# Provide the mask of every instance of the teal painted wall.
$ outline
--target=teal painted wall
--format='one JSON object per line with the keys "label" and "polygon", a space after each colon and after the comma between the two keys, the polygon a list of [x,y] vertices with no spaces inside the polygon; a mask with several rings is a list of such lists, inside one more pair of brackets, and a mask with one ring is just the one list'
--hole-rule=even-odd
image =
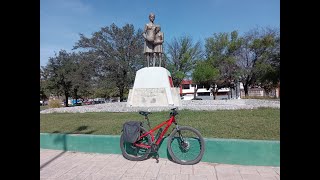
{"label": "teal painted wall", "polygon": [[211,162],[231,164],[252,165],[279,166],[280,166],[280,142],[278,141],[249,140],[231,139],[205,139],[206,146],[206,150],[205,154],[204,161]]}
{"label": "teal painted wall", "polygon": [[[233,139],[223,139],[205,138],[205,153],[202,159],[203,162],[221,163],[230,164],[251,165],[274,166],[280,166],[280,141],[247,140]],[[120,136],[104,135],[86,135],[64,134],[58,134],[40,133],[40,148],[61,150],[100,153],[104,153],[121,154],[119,142],[120,140]],[[168,158],[167,147],[167,139],[164,139],[159,150],[159,154],[161,158]]]}

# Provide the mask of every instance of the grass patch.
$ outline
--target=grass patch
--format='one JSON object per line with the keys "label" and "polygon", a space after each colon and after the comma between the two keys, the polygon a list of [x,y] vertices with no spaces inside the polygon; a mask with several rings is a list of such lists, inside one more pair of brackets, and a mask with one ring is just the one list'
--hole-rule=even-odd
{"label": "grass patch", "polygon": [[43,106],[40,106],[40,111],[47,109],[49,109],[49,106],[47,105]]}
{"label": "grass patch", "polygon": [[[193,127],[199,130],[204,137],[211,138],[225,138],[246,139],[269,140],[280,140],[280,109],[272,108],[258,108],[260,109],[246,110],[229,110],[207,111],[199,111],[181,110],[176,117],[178,124]],[[61,133],[84,134],[115,135],[120,135],[123,123],[130,120],[133,120],[146,122],[141,115],[135,112],[121,113],[102,112],[98,113],[62,113],[40,114],[40,132],[47,133]],[[148,116],[152,127],[169,118],[169,112],[155,112]],[[170,127],[173,128],[174,124]],[[167,132],[170,133],[171,129]],[[147,127],[146,123],[144,126]]]}

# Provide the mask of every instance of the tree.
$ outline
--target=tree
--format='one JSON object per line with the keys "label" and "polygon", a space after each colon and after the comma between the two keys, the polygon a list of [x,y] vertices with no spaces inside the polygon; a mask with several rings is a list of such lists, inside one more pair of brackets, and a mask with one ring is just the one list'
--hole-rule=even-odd
{"label": "tree", "polygon": [[[270,80],[271,76],[269,76],[273,68],[280,67],[280,43],[279,30],[276,28],[256,28],[251,30],[244,35],[239,55],[237,57],[237,64],[240,70],[239,73],[239,79],[244,85],[245,96],[248,96],[248,87],[254,85],[259,85],[259,81],[265,85],[267,85]],[[273,61],[276,64],[271,65]],[[279,69],[275,71],[279,73]]]}
{"label": "tree", "polygon": [[267,95],[275,88],[279,86],[280,80],[280,36],[276,35],[274,41],[275,43],[268,56],[266,56],[259,61],[257,63],[257,69],[256,71],[258,75],[257,82],[258,85],[262,87],[265,91]]}
{"label": "tree", "polygon": [[167,65],[168,69],[171,73],[172,78],[174,86],[177,87],[180,85],[183,79],[190,75],[195,66],[197,61],[202,59],[203,57],[203,53],[201,49],[201,45],[200,42],[193,43],[193,41],[191,37],[187,36],[183,36],[178,39],[174,38],[172,42],[168,44],[168,49],[167,56],[166,54],[165,58],[167,61]]}
{"label": "tree", "polygon": [[64,50],[60,50],[58,54],[55,55],[55,57],[50,57],[47,65],[44,69],[44,70],[47,75],[47,87],[50,92],[55,94],[58,95],[64,95],[65,97],[65,106],[68,107],[68,98],[71,93],[73,82],[73,77],[72,77],[77,68],[75,65],[74,60],[71,56],[72,55],[68,53]]}
{"label": "tree", "polygon": [[133,84],[135,76],[136,71],[143,67],[144,60],[143,51],[143,46],[144,40],[142,36],[142,29],[134,30],[134,26],[131,24],[127,24],[121,28],[117,27],[114,23],[109,27],[104,27],[99,31],[93,33],[91,38],[86,37],[82,34],[80,34],[80,40],[75,44],[74,49],[82,48],[89,51],[95,58],[98,62],[96,63],[99,65],[96,71],[99,75],[97,79],[99,79],[102,81],[108,80],[115,86],[110,89],[112,89],[115,87],[118,89],[118,94],[120,97],[120,101],[123,101],[125,94],[128,90]]}
{"label": "tree", "polygon": [[[212,84],[214,84],[219,76],[219,70],[216,68],[212,66],[213,65],[205,61],[199,61],[196,65],[196,66],[192,74],[192,79],[193,83],[197,84],[201,84],[205,85],[205,86],[208,90]],[[194,99],[196,98],[196,94],[198,89],[198,87],[195,87],[194,90]],[[215,100],[215,95],[214,98]]]}
{"label": "tree", "polygon": [[236,64],[236,57],[239,52],[241,46],[242,40],[238,35],[237,31],[233,31],[230,33],[214,33],[212,37],[207,38],[205,46],[206,50],[207,63],[213,67],[218,69],[219,74],[215,76],[215,80],[211,81],[211,85],[213,93],[215,100],[219,89],[227,87],[230,88],[234,88],[234,84],[236,77],[238,68]]}
{"label": "tree", "polygon": [[44,67],[41,67],[40,70],[40,100],[44,101],[43,102],[48,99],[49,95],[49,93],[46,86],[47,86],[46,83],[46,75],[44,71]]}
{"label": "tree", "polygon": [[80,52],[78,53],[73,53],[69,56],[71,57],[75,68],[73,73],[70,74],[71,82],[72,80],[72,85],[71,94],[74,99],[78,100],[78,98],[88,97],[92,92],[92,78],[95,74],[95,64],[94,62],[95,60],[91,53],[84,52]]}

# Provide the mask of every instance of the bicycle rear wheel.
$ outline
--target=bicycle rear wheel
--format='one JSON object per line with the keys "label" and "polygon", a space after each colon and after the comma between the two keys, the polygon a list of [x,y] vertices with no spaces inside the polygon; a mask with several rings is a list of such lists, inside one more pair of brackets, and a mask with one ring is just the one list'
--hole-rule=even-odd
{"label": "bicycle rear wheel", "polygon": [[[123,133],[120,138],[120,148],[122,152],[122,155],[127,159],[133,161],[141,161],[147,159],[149,154],[150,154],[151,148],[145,149],[147,148],[141,148],[136,146],[135,147],[133,143],[124,142],[123,137]],[[151,137],[152,136],[148,135],[144,137],[138,142],[140,142],[147,145],[151,145]],[[139,127],[141,128],[140,133],[141,134],[148,132],[142,127]]]}
{"label": "bicycle rear wheel", "polygon": [[177,163],[184,165],[192,165],[198,163],[202,158],[204,153],[205,147],[205,145],[204,140],[199,131],[194,128],[185,126],[179,126],[179,131],[176,129],[171,133],[168,139],[168,145],[167,143],[169,153],[172,159]]}

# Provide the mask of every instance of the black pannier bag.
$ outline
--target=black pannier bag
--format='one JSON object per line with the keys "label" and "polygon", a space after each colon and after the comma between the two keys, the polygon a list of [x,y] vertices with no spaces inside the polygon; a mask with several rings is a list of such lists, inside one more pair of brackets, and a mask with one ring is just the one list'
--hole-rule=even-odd
{"label": "black pannier bag", "polygon": [[130,122],[125,122],[123,125],[123,136],[124,142],[126,142],[133,143],[137,141],[140,136],[140,128],[142,124],[141,122],[135,121],[128,121]]}

